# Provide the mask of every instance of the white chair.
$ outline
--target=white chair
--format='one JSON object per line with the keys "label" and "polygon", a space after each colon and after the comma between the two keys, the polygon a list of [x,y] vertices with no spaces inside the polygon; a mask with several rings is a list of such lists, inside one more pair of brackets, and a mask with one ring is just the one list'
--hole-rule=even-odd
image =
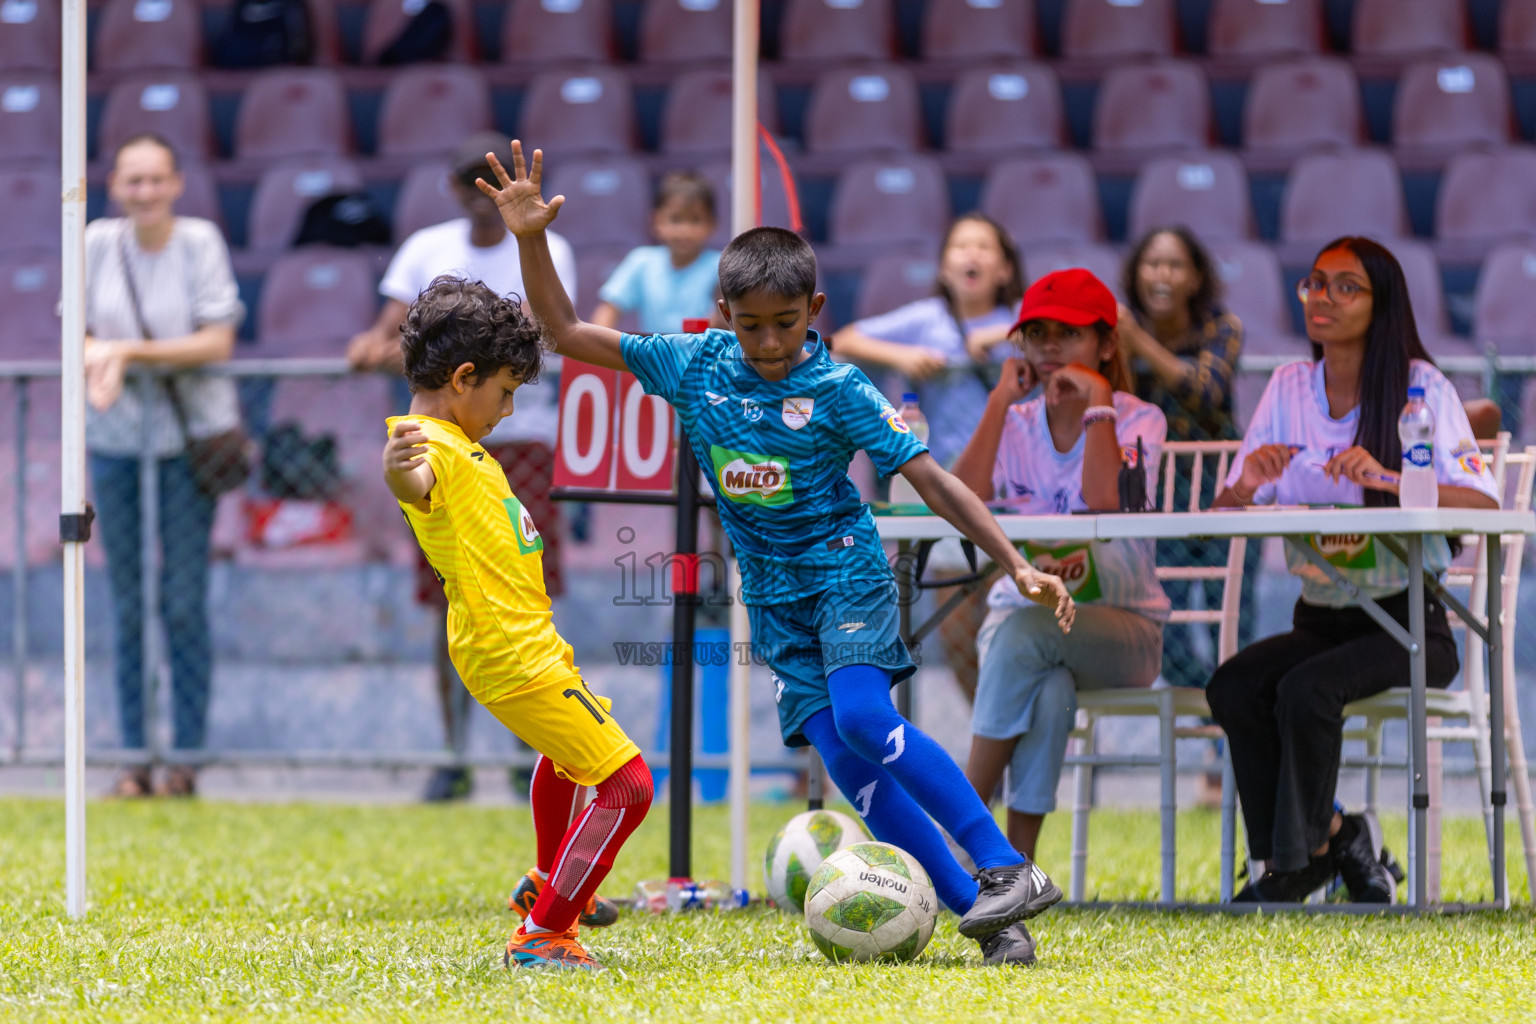
{"label": "white chair", "polygon": [[[1183,738],[1218,738],[1222,734],[1216,725],[1178,726],[1177,719],[1189,717],[1208,719],[1211,714],[1203,690],[1184,686],[1079,691],[1075,751],[1064,762],[1074,767],[1075,798],[1073,807],[1070,900],[1078,903],[1085,898],[1089,820],[1095,768],[1103,766],[1159,767],[1160,773],[1161,848],[1161,903],[1172,904],[1175,899],[1177,740]],[[1217,664],[1236,654],[1246,537],[1231,539],[1226,564],[1207,567],[1157,566],[1159,581],[1221,582],[1222,597],[1218,608],[1185,607],[1173,609],[1170,624],[1205,623],[1218,625]],[[1218,442],[1168,442],[1163,452],[1159,509],[1165,512],[1198,511],[1206,460],[1214,457],[1218,492],[1240,441]],[[1159,724],[1158,756],[1099,754],[1094,747],[1097,722],[1109,717],[1155,717]],[[1223,757],[1221,900],[1229,900],[1232,893],[1235,822],[1235,794],[1229,758]],[[1175,470],[1181,458],[1191,462],[1191,487],[1185,507],[1175,507]],[[1205,589],[1191,586],[1190,595]]]}
{"label": "white chair", "polygon": [[[1493,816],[1491,799],[1490,752],[1484,642],[1468,629],[1461,689],[1427,691],[1427,714],[1441,722],[1429,726],[1426,737],[1432,742],[1469,742],[1473,747],[1491,863]],[[1536,822],[1516,696],[1514,637],[1524,534],[1503,535],[1501,577],[1503,609],[1502,642],[1507,748],[1532,898],[1536,901]],[[1386,758],[1381,755],[1381,731],[1386,720],[1408,718],[1410,689],[1400,686],[1346,706],[1345,716],[1364,718],[1363,726],[1345,731],[1345,740],[1364,740],[1366,751],[1364,758],[1346,756],[1340,763],[1367,768],[1365,799],[1367,810],[1377,810],[1380,770],[1384,767],[1408,769],[1407,758]],[[1501,433],[1496,440],[1484,443],[1504,507],[1519,511],[1530,509],[1536,474],[1536,445],[1509,455],[1509,433]],[[1445,585],[1469,587],[1468,608],[1478,618],[1486,613],[1486,539],[1475,539],[1475,557],[1466,565],[1453,566],[1446,574]],[[1506,486],[1511,468],[1515,471],[1514,487]],[[1410,818],[1412,789],[1408,785]]]}

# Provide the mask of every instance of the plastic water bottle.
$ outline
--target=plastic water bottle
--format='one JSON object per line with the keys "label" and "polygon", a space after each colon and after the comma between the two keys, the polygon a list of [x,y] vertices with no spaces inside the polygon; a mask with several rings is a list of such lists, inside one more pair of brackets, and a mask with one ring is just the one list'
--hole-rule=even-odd
{"label": "plastic water bottle", "polygon": [[[914,437],[926,444],[929,436],[929,427],[926,418],[920,409],[919,394],[909,392],[903,394],[899,415]],[[892,478],[890,486],[890,502],[894,505],[922,505],[923,500],[907,479],[899,474]]]}
{"label": "plastic water bottle", "polygon": [[1400,506],[1404,508],[1432,508],[1438,506],[1438,487],[1433,462],[1433,443],[1436,425],[1434,413],[1424,400],[1424,388],[1411,386],[1408,391],[1408,400],[1399,418],[1398,430],[1402,448],[1402,461],[1399,491]]}

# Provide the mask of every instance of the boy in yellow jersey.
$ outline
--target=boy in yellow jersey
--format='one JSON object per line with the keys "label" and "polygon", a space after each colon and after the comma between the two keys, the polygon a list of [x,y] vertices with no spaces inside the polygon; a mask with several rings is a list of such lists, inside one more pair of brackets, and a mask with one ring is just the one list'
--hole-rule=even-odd
{"label": "boy in yellow jersey", "polygon": [[[537,379],[543,355],[539,326],[524,314],[517,299],[500,298],[484,284],[440,276],[413,303],[400,330],[405,370],[413,395],[408,415],[389,419],[383,474],[447,595],[449,654],[470,693],[517,736],[542,754],[534,773],[531,798],[539,858],[509,902],[526,920],[506,946],[506,965],[594,969],[600,966],[577,941],[577,923],[610,924],[617,914],[594,896],[624,842],[643,818],[653,797],[651,776],[639,750],[612,718],[608,701],[591,693],[573,662],[573,651],[555,630],[542,572],[542,542],[533,519],[510,489],[501,466],[477,443],[512,412],[516,388]],[[587,785],[596,787],[596,800],[572,822]]]}

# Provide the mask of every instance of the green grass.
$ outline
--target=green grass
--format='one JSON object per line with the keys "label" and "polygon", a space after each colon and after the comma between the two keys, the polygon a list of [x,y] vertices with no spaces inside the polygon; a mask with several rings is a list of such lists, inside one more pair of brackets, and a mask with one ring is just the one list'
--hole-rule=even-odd
{"label": "green grass", "polygon": [[[905,965],[834,966],[821,959],[798,922],[773,910],[655,918],[630,915],[589,941],[611,970],[597,976],[508,974],[500,952],[513,920],[501,901],[533,853],[528,814],[523,809],[142,803],[93,804],[90,810],[91,912],[74,923],[62,911],[63,807],[55,802],[2,800],[0,815],[0,1021],[750,1020],[850,1022],[991,1019],[1017,1021],[1474,1021],[1530,1020],[1536,1013],[1536,918],[1527,905],[1516,837],[1512,836],[1511,884],[1523,907],[1512,913],[1402,919],[1285,915],[1254,918],[1056,909],[1035,922],[1042,963],[1029,970],[981,968],[976,944],[959,937],[947,916],[920,961]],[[1104,897],[1148,897],[1156,886],[1156,815],[1105,811],[1095,817],[1090,889]],[[1478,901],[1490,896],[1478,821],[1446,823],[1446,898]],[[1217,819],[1192,811],[1181,820],[1181,897],[1215,894]],[[624,895],[639,878],[665,875],[667,814],[662,804],[626,849],[604,892]],[[697,813],[696,874],[724,873],[729,837],[723,809]],[[1066,819],[1049,822],[1041,862],[1066,884]],[[759,805],[752,813],[756,846],[795,808]],[[1401,819],[1387,839],[1402,850]]]}

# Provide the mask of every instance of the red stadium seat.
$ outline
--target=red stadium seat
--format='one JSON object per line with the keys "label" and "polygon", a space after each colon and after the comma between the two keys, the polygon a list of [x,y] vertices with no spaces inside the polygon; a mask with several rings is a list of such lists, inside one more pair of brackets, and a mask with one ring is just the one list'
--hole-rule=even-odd
{"label": "red stadium seat", "polygon": [[1451,262],[1474,262],[1499,241],[1536,233],[1536,148],[1520,147],[1490,152],[1467,152],[1453,159],[1446,168],[1437,197],[1436,232],[1444,258]]}
{"label": "red stadium seat", "polygon": [[60,294],[60,264],[56,255],[48,252],[30,254],[19,253],[0,258],[0,359],[15,360],[59,359],[61,328],[58,313]]}
{"label": "red stadium seat", "polygon": [[257,323],[257,344],[249,353],[262,356],[327,357],[343,355],[350,337],[372,324],[378,304],[373,260],[352,251],[320,247],[304,247],[280,257],[269,270],[261,293]]}
{"label": "red stadium seat", "polygon": [[866,245],[882,247],[913,246],[926,253],[937,249],[950,219],[947,183],[941,166],[934,158],[922,156],[901,156],[884,159],[860,161],[845,169],[839,177],[829,213],[828,239],[835,245]]}
{"label": "red stadium seat", "polygon": [[1035,0],[928,0],[924,7],[922,26],[921,52],[924,59],[930,61],[971,61],[993,59],[1024,58],[1035,53]]}
{"label": "red stadium seat", "polygon": [[132,136],[147,132],[162,136],[185,160],[213,157],[214,139],[209,99],[203,84],[194,75],[173,72],[132,76],[118,83],[111,91],[104,107],[97,142],[98,158],[110,159],[119,145]]}
{"label": "red stadium seat", "polygon": [[618,156],[580,161],[562,161],[549,176],[545,195],[564,194],[568,201],[560,213],[557,229],[579,251],[585,247],[619,247],[645,244],[650,241],[649,217],[652,195],[651,183],[643,164],[632,158]]}
{"label": "red stadium seat", "polygon": [[732,6],[729,0],[653,0],[642,7],[638,53],[642,61],[698,62],[712,60],[727,61],[732,49]]}
{"label": "red stadium seat", "polygon": [[[183,191],[175,206],[176,213],[182,216],[197,217],[208,220],[224,229],[225,225],[218,193],[218,184],[212,171],[205,162],[195,159],[183,159],[179,165],[183,181]],[[107,216],[123,216],[120,207],[109,199],[106,208]]]}
{"label": "red stadium seat", "polygon": [[1499,13],[1498,44],[1500,51],[1506,56],[1523,56],[1536,54],[1536,0],[1502,0]]}
{"label": "red stadium seat", "polygon": [[56,77],[32,72],[11,72],[0,76],[0,152],[6,160],[53,160],[59,158],[61,141],[61,113],[59,87]]}
{"label": "red stadium seat", "polygon": [[1122,301],[1121,274],[1122,257],[1112,246],[1099,244],[1076,244],[1028,249],[1024,255],[1024,278],[1027,285],[1052,272],[1075,268],[1087,269],[1097,277]]}
{"label": "red stadium seat", "polygon": [[1398,80],[1393,113],[1393,143],[1400,152],[1431,149],[1447,156],[1460,149],[1482,145],[1502,145],[1510,139],[1512,125],[1509,86],[1503,67],[1496,58],[1483,54],[1467,53],[1412,64]]}
{"label": "red stadium seat", "polygon": [[540,74],[531,83],[522,106],[519,129],[525,139],[534,140],[547,153],[563,156],[574,154],[629,152],[635,145],[635,119],[634,102],[629,80],[621,70],[593,65],[589,68]]}
{"label": "red stadium seat", "polygon": [[11,253],[20,250],[58,249],[62,243],[58,202],[61,178],[57,164],[38,163],[24,166],[0,167],[0,249]]}
{"label": "red stadium seat", "polygon": [[355,192],[364,186],[362,174],[351,160],[335,157],[315,157],[280,164],[265,171],[257,183],[250,207],[246,240],[247,247],[254,250],[281,249],[291,244],[302,222],[305,211],[317,200],[328,195]]}
{"label": "red stadium seat", "polygon": [[1202,239],[1226,241],[1251,238],[1255,231],[1246,172],[1240,160],[1232,154],[1218,151],[1207,151],[1153,160],[1143,165],[1136,182],[1129,210],[1128,237],[1139,238],[1147,231],[1159,225],[1183,224]]}
{"label": "red stadium seat", "polygon": [[610,0],[510,0],[506,7],[501,42],[501,61],[525,64],[549,64],[563,62],[603,62],[613,59],[615,52],[612,35],[612,13]]}
{"label": "red stadium seat", "polygon": [[24,70],[59,71],[61,55],[61,7],[57,0],[14,0],[7,3],[0,3],[0,67],[8,71]]}
{"label": "red stadium seat", "polygon": [[451,172],[446,163],[431,162],[415,165],[403,181],[396,200],[393,217],[394,240],[398,245],[418,230],[465,216],[465,211],[449,188],[448,179]]}
{"label": "red stadium seat", "polygon": [[333,65],[341,62],[344,57],[336,6],[337,0],[306,0],[313,43],[313,60],[316,65]]}
{"label": "red stadium seat", "polygon": [[1013,63],[971,70],[962,75],[951,90],[945,122],[945,148],[950,152],[991,153],[1061,146],[1067,138],[1059,82],[1048,65],[1032,63]]}
{"label": "red stadium seat", "polygon": [[[771,155],[760,145],[759,161],[758,224],[794,229],[793,219],[790,215],[789,202],[786,183]],[[731,167],[728,161],[716,161],[703,166],[699,171],[710,183],[714,192],[717,227],[708,244],[715,248],[723,248],[733,236],[731,228],[731,207],[733,192]]]}
{"label": "red stadium seat", "polygon": [[392,75],[381,104],[378,126],[378,151],[381,156],[416,157],[439,155],[450,151],[472,133],[493,128],[490,90],[481,74],[472,67],[452,65],[407,67]]}
{"label": "red stadium seat", "polygon": [[[599,291],[628,252],[622,249],[589,252],[578,257],[577,264],[578,293],[576,300],[578,316],[589,317],[600,302]],[[624,311],[620,316],[619,330],[631,332],[638,330],[638,321],[633,311]]]}
{"label": "red stadium seat", "polygon": [[1101,152],[1144,152],[1162,149],[1203,148],[1211,143],[1210,101],[1204,74],[1197,64],[1179,61],[1162,61],[1139,65],[1117,66],[1104,76],[1093,115],[1093,146]]}
{"label": "red stadium seat", "polygon": [[1065,152],[1010,160],[996,164],[985,180],[979,204],[982,211],[1003,224],[1021,247],[1038,248],[1066,243],[1087,243],[1102,238],[1103,230],[1096,174],[1087,160],[1074,153]]}
{"label": "red stadium seat", "polygon": [[1347,62],[1336,58],[1315,57],[1263,66],[1254,73],[1245,102],[1243,136],[1248,151],[1293,157],[1310,149],[1358,145],[1363,139],[1364,119],[1358,84],[1353,70]]}
{"label": "red stadium seat", "polygon": [[1415,239],[1400,239],[1392,242],[1390,248],[1402,268],[1407,284],[1417,329],[1422,341],[1433,350],[1451,333],[1446,307],[1440,265],[1431,245]]}
{"label": "red stadium seat", "polygon": [[1320,51],[1324,38],[1322,2],[1316,0],[1214,0],[1208,18],[1207,49],[1212,55],[1220,57],[1270,57],[1289,54],[1312,54]]}
{"label": "red stadium seat", "polygon": [[834,70],[819,77],[806,110],[804,133],[806,150],[818,154],[842,154],[873,151],[903,151],[923,148],[923,130],[916,83],[909,71],[893,64]]}
{"label": "red stadium seat", "polygon": [[1503,353],[1536,354],[1536,243],[1527,241],[1507,244],[1494,250],[1483,263],[1476,290],[1474,305],[1474,334],[1479,340],[1495,342]]}
{"label": "red stadium seat", "polygon": [[787,0],[784,6],[780,30],[780,57],[786,61],[817,61],[888,60],[895,55],[896,33],[893,0]]}
{"label": "red stadium seat", "polygon": [[1395,163],[1387,153],[1365,149],[1346,152],[1312,154],[1299,159],[1290,172],[1282,204],[1280,235],[1285,241],[1316,245],[1343,235],[1363,235],[1387,242],[1409,235],[1401,178]]}
{"label": "red stadium seat", "polygon": [[1285,282],[1281,265],[1273,249],[1263,243],[1248,241],[1214,241],[1208,246],[1222,287],[1222,305],[1243,322],[1245,349],[1259,352],[1290,351],[1297,347],[1290,312],[1290,290]]}
{"label": "red stadium seat", "polygon": [[95,35],[92,70],[117,72],[159,69],[193,69],[202,64],[202,9],[197,0],[110,0],[101,12]]}
{"label": "red stadium seat", "polygon": [[879,257],[869,264],[862,277],[855,304],[855,316],[861,319],[881,314],[912,302],[937,294],[938,265],[932,256],[913,256],[894,254]]}
{"label": "red stadium seat", "polygon": [[1468,43],[1466,13],[1461,0],[1356,0],[1353,11],[1351,39],[1353,52],[1360,55],[1397,57],[1408,55],[1465,49]]}
{"label": "red stadium seat", "polygon": [[[731,147],[732,103],[732,75],[728,69],[684,71],[671,81],[662,110],[660,132],[660,150],[670,154],[708,154],[713,156],[728,153]],[[772,131],[776,124],[774,94],[771,81],[766,75],[761,75],[758,88],[758,121]]]}
{"label": "red stadium seat", "polygon": [[319,69],[278,68],[260,72],[244,90],[235,125],[235,154],[238,158],[267,160],[319,155],[344,155],[352,150],[351,122],[345,87],[335,71]]}
{"label": "red stadium seat", "polygon": [[1170,56],[1177,51],[1177,14],[1175,0],[1140,0],[1131,4],[1123,0],[1067,0],[1061,27],[1061,51],[1063,56],[1073,58],[1117,58],[1137,56]]}
{"label": "red stadium seat", "polygon": [[[371,0],[364,23],[362,46],[363,63],[378,64],[382,55],[399,36],[410,20],[424,5],[418,0]],[[452,21],[452,32],[444,58],[451,61],[470,62],[478,60],[478,47],[474,30],[474,6],[471,0],[443,0],[449,10]]]}

